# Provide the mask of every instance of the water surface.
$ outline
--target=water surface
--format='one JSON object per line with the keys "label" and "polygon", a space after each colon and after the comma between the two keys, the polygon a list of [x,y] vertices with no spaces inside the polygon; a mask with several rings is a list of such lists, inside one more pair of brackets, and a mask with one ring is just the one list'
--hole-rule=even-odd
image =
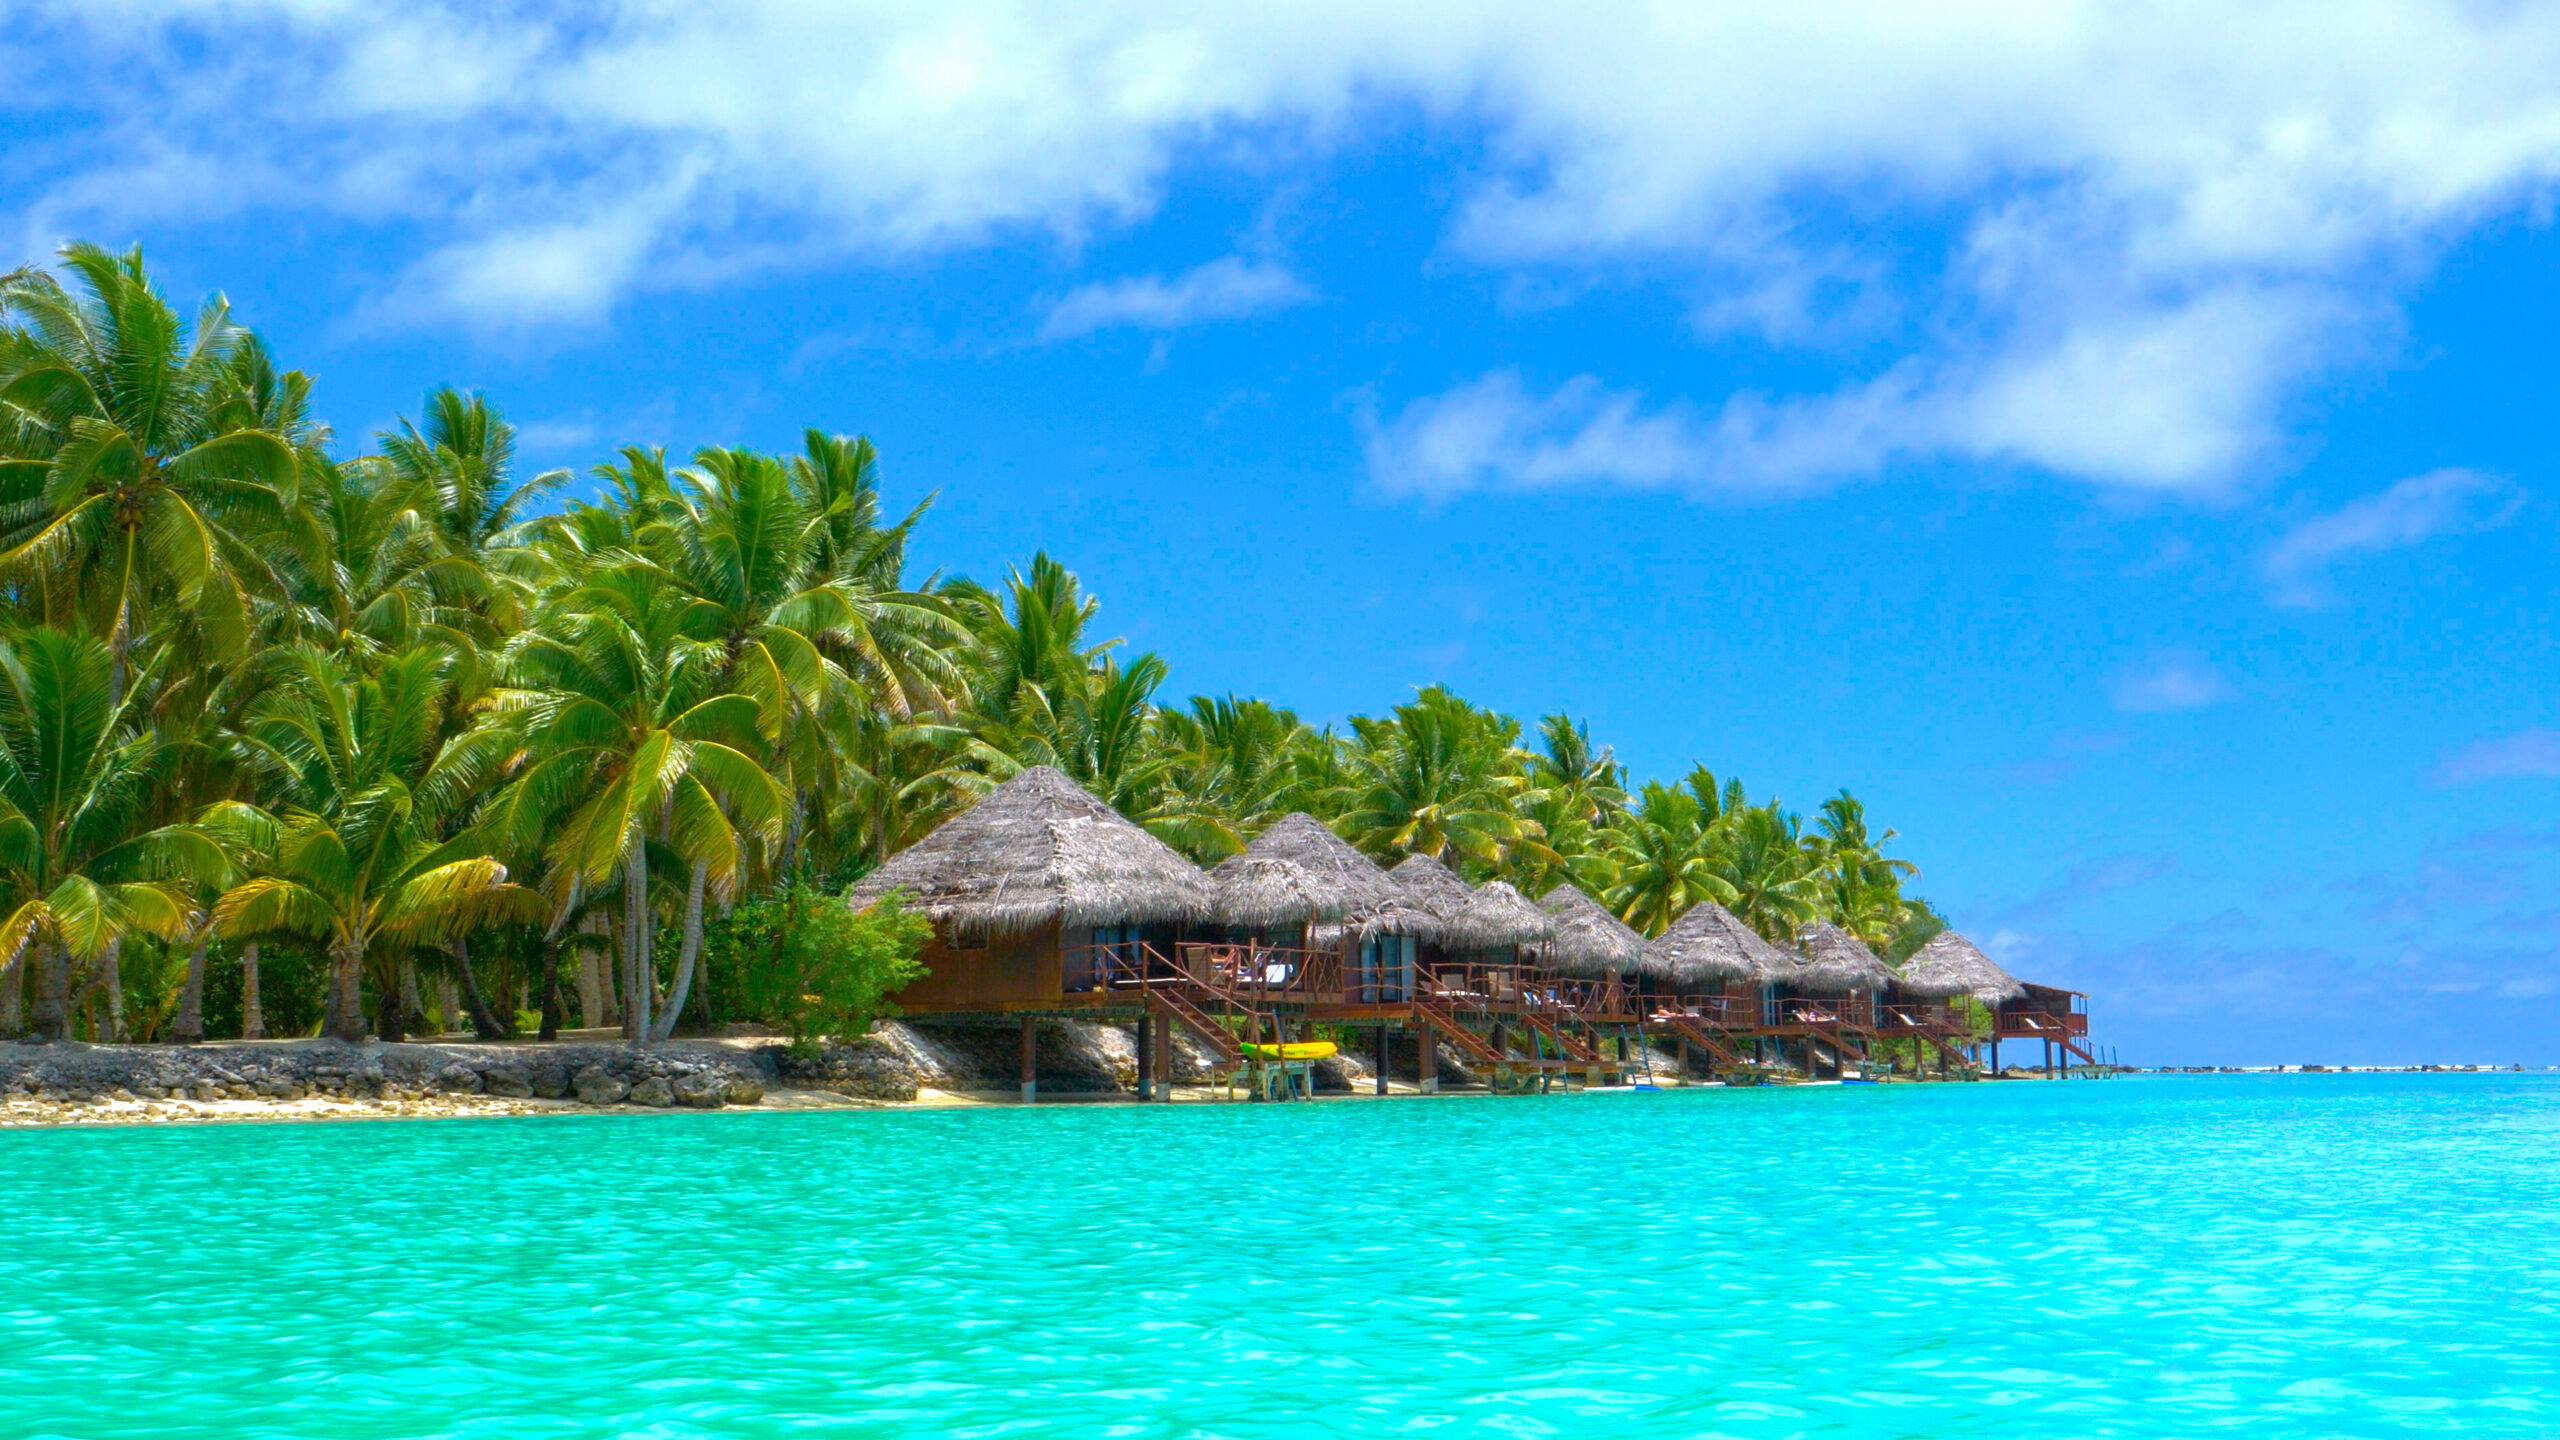
{"label": "water surface", "polygon": [[2044,1436],[2550,1434],[2560,1430],[2560,1084],[2541,1076],[2169,1077],[2096,1083],[1679,1092],[1321,1104],[628,1116],[0,1133],[0,1436],[1315,1436]]}

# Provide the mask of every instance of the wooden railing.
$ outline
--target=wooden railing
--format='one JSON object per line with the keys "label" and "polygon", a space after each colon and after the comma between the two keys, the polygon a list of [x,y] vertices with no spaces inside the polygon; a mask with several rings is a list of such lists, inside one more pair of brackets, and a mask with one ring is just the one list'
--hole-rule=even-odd
{"label": "wooden railing", "polygon": [[2087,1014],[2031,1010],[2000,1012],[1997,1017],[1997,1035],[2004,1039],[2017,1038],[2062,1039],[2085,1037],[2088,1033],[2088,1018]]}
{"label": "wooden railing", "polygon": [[1758,1003],[1755,997],[1741,997],[1714,994],[1657,998],[1653,1007],[1655,1015],[1674,1016],[1706,1026],[1729,1031],[1752,1028],[1758,1021]]}
{"label": "wooden railing", "polygon": [[1774,997],[1765,1004],[1765,1023],[1770,1027],[1867,1030],[1874,1028],[1874,1009],[1872,999],[1862,994],[1843,997]]}

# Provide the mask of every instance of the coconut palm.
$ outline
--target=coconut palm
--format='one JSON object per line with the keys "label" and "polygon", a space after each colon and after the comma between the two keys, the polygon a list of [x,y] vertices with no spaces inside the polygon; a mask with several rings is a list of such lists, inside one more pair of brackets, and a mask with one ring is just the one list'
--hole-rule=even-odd
{"label": "coconut palm", "polygon": [[[575,889],[593,893],[618,882],[623,910],[625,1027],[628,1038],[664,1038],[683,1008],[700,946],[705,891],[733,894],[747,865],[742,839],[778,840],[788,801],[757,757],[769,743],[756,699],[719,686],[730,662],[719,607],[692,595],[656,566],[636,560],[596,573],[507,649],[500,673],[511,688],[504,728],[524,746],[524,769],[493,802],[485,832],[503,853],[541,853],[554,914],[574,903]],[[678,972],[665,1011],[653,1025],[651,961],[659,928],[649,889],[654,848],[666,869],[687,875]]]}
{"label": "coconut palm", "polygon": [[7,992],[15,996],[21,957],[33,955],[36,1034],[59,1039],[68,1025],[70,962],[101,968],[114,1028],[120,1028],[122,994],[113,959],[122,939],[141,933],[175,939],[197,919],[192,880],[220,881],[226,873],[222,851],[192,825],[151,825],[151,806],[176,757],[155,735],[130,724],[130,703],[108,698],[112,658],[106,646],[87,635],[39,625],[0,645],[0,885],[6,888],[7,919],[0,923],[0,954],[8,957]]}
{"label": "coconut palm", "polygon": [[256,406],[241,394],[231,363],[244,338],[219,294],[206,301],[191,331],[153,287],[138,248],[118,257],[96,246],[75,243],[61,253],[79,294],[42,271],[22,271],[0,280],[0,307],[15,324],[0,333],[0,402],[17,424],[51,442],[47,457],[0,460],[0,567],[37,587],[45,620],[66,624],[77,613],[105,632],[110,652],[109,702],[122,700],[136,635],[164,604],[216,653],[235,654],[246,640],[248,600],[238,572],[264,569],[241,527],[274,525],[297,494],[299,460],[287,438],[257,425]]}
{"label": "coconut palm", "polygon": [[1354,740],[1345,759],[1352,780],[1338,802],[1340,832],[1363,850],[1383,859],[1416,853],[1493,868],[1515,844],[1541,839],[1535,824],[1514,813],[1511,802],[1527,788],[1513,746],[1518,736],[1518,722],[1473,707],[1441,687],[1430,687],[1383,720],[1353,717]]}
{"label": "coconut palm", "polygon": [[[246,938],[282,932],[323,940],[331,966],[326,1032],[349,1041],[363,1038],[361,990],[369,963],[384,974],[414,947],[439,945],[489,924],[538,918],[542,907],[534,892],[508,882],[507,869],[468,837],[442,839],[441,825],[469,804],[510,754],[506,736],[491,730],[443,741],[453,656],[441,647],[413,647],[385,656],[370,674],[360,674],[326,650],[306,642],[270,651],[284,678],[252,712],[242,737],[273,799],[264,806],[236,800],[213,806],[206,821],[232,843],[251,875],[222,894],[212,914],[217,935]],[[396,1012],[384,1028],[397,1035]]]}
{"label": "coconut palm", "polygon": [[1651,781],[1643,786],[1636,806],[1608,834],[1615,882],[1604,892],[1605,903],[1629,925],[1648,936],[1658,936],[1701,900],[1732,904],[1739,892],[1719,873],[1715,860],[1717,830],[1723,811],[1714,776],[1701,766],[1680,786]]}

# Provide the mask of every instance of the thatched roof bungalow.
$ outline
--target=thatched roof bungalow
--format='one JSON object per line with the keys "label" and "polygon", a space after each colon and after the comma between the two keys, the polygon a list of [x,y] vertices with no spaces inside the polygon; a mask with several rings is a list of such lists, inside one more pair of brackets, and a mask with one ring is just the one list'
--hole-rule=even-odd
{"label": "thatched roof bungalow", "polygon": [[1803,955],[1792,970],[1782,975],[1782,982],[1802,994],[1832,996],[1859,994],[1873,996],[1887,992],[1897,981],[1896,973],[1859,940],[1834,924],[1822,922],[1805,928],[1798,936]]}
{"label": "thatched roof bungalow", "polygon": [[1340,920],[1347,906],[1341,887],[1292,859],[1247,853],[1230,857],[1209,871],[1216,922],[1227,927],[1260,931],[1291,929]]}
{"label": "thatched roof bungalow", "polygon": [[1896,981],[1906,991],[1926,999],[1942,1001],[1964,995],[1994,1006],[2025,997],[2025,988],[1964,937],[1952,931],[1942,931],[1903,964]]}
{"label": "thatched roof bungalow", "polygon": [[1641,973],[1650,963],[1645,938],[1575,885],[1568,883],[1558,886],[1538,903],[1553,919],[1555,930],[1551,952],[1553,969],[1562,976],[1579,979],[1601,979],[1613,974],[1625,976]]}
{"label": "thatched roof bungalow", "polygon": [[1732,984],[1770,982],[1792,961],[1745,923],[1714,901],[1701,901],[1678,919],[1648,947],[1664,982],[1682,993],[1703,993]]}
{"label": "thatched roof bungalow", "polygon": [[1480,949],[1501,949],[1540,945],[1552,937],[1555,930],[1554,918],[1521,895],[1512,885],[1498,880],[1473,889],[1460,909],[1455,930],[1463,944]]}
{"label": "thatched roof bungalow", "polygon": [[1032,766],[856,883],[850,902],[861,907],[900,890],[910,910],[932,920],[937,933],[922,957],[930,973],[895,999],[911,1013],[1007,1011],[1053,1005],[1088,985],[1090,974],[1068,974],[1070,955],[1089,955],[1096,943],[1133,942],[1149,931],[1169,936],[1179,924],[1207,922],[1216,912],[1216,895],[1206,877],[1186,858],[1094,797],[1057,769]]}

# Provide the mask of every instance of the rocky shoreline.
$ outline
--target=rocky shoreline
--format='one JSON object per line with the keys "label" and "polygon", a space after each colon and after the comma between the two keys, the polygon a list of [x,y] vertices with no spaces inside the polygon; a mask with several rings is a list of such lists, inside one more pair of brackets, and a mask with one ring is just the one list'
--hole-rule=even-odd
{"label": "rocky shoreline", "polygon": [[[197,1121],[301,1120],[903,1105],[1008,1100],[1019,1094],[1019,1031],[1015,1027],[882,1023],[871,1035],[806,1056],[767,1036],[681,1039],[636,1047],[604,1034],[579,1034],[556,1042],[487,1044],[458,1039],[356,1044],[314,1039],[137,1046],[0,1042],[0,1128]],[[1124,1027],[1056,1019],[1040,1026],[1037,1065],[1042,1096],[1060,1100],[1135,1093],[1138,1083],[1135,1037]],[[1339,1094],[1375,1088],[1366,1058],[1345,1054],[1318,1067],[1317,1088]],[[1208,1057],[1183,1036],[1174,1055],[1176,1086],[1196,1090],[1209,1081]],[[1437,1065],[1452,1088],[1468,1081],[1458,1057],[1443,1048]],[[1409,1041],[1393,1061],[1408,1083],[1418,1061]]]}

